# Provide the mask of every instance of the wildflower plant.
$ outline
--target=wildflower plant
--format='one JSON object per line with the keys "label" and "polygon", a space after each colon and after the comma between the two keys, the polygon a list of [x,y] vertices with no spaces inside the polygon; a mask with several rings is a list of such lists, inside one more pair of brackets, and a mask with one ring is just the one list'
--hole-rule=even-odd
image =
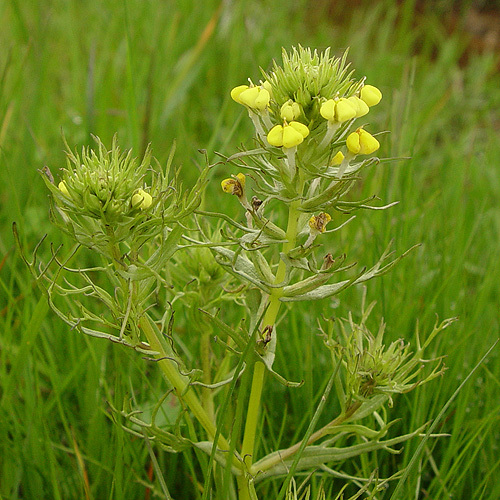
{"label": "wildflower plant", "polygon": [[[335,256],[322,248],[330,245],[330,235],[344,226],[338,215],[361,209],[383,209],[393,206],[375,206],[376,197],[355,201],[347,196],[365,168],[384,161],[372,155],[380,149],[379,134],[371,133],[362,118],[383,98],[380,90],[362,80],[354,80],[345,56],[338,58],[299,47],[283,54],[283,63],[262,74],[262,80],[238,86],[231,91],[231,98],[245,108],[256,129],[252,147],[224,158],[225,169],[232,165],[239,169],[220,182],[222,192],[235,197],[242,207],[239,221],[224,213],[200,209],[210,165],[203,169],[194,188],[183,190],[169,160],[166,170],[154,162],[148,149],[140,162],[129,152],[121,152],[115,140],[109,152],[97,138],[97,150],[84,148],[81,155],[68,151],[68,162],[57,181],[47,167],[42,174],[52,196],[51,217],[76,243],[67,259],[61,259],[57,248],[48,263],[36,264],[36,250],[32,260],[25,259],[47,295],[52,308],[73,329],[131,347],[156,362],[168,382],[165,397],[174,393],[180,410],[176,423],[162,426],[155,419],[165,398],[157,402],[149,421],[128,405],[114,411],[129,419],[128,431],[175,453],[193,447],[211,457],[205,469],[204,498],[209,498],[212,474],[223,491],[220,498],[257,499],[259,483],[270,478],[285,476],[280,498],[309,498],[310,491],[304,484],[297,490],[294,472],[321,469],[337,477],[353,480],[330,467],[378,449],[394,453],[394,446],[420,434],[422,427],[406,435],[391,437],[383,406],[392,404],[394,397],[430,380],[443,371],[438,359],[429,375],[423,373],[425,348],[450,321],[437,325],[426,341],[414,350],[403,340],[385,345],[383,322],[375,335],[365,325],[374,305],[362,306],[362,321],[330,319],[318,327],[331,361],[325,393],[301,441],[257,457],[261,400],[266,377],[292,390],[302,384],[287,380],[273,368],[281,340],[280,323],[288,303],[322,300],[388,272],[405,254],[393,259],[388,248],[372,266],[357,271],[344,254]],[[316,427],[330,395],[334,393],[340,410],[324,427]],[[93,267],[73,266],[82,246],[98,254],[100,264]],[[366,493],[371,499],[388,482],[372,476],[352,499]],[[181,343],[175,331],[173,310],[181,313],[191,341]],[[67,297],[65,311],[54,298],[59,295]],[[87,303],[94,298],[107,313]],[[187,420],[189,432],[184,431],[180,421]],[[230,423],[225,415],[235,415]],[[237,326],[229,325],[236,316]]]}

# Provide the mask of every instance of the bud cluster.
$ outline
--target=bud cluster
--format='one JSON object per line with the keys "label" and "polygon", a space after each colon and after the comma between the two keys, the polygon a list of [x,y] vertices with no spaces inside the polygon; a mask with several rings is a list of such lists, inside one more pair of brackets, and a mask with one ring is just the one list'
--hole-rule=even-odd
{"label": "bud cluster", "polygon": [[[152,209],[153,199],[151,192],[151,186],[146,186],[146,176],[150,168],[151,154],[147,152],[140,164],[131,155],[131,151],[122,153],[115,143],[109,153],[99,141],[97,152],[88,148],[83,149],[81,156],[77,153],[68,152],[67,168],[62,170],[62,179],[58,185],[61,195],[56,198],[57,206],[68,213],[100,220],[105,224],[119,224],[139,212]],[[158,192],[155,192],[155,205],[157,200]]]}
{"label": "bud cluster", "polygon": [[[435,325],[433,331],[429,334],[425,343],[421,345],[417,334],[417,349],[412,351],[410,345],[401,338],[387,345],[384,341],[385,327],[384,321],[380,323],[377,333],[373,334],[366,326],[366,321],[376,303],[371,303],[364,312],[360,323],[355,322],[350,314],[348,319],[336,322],[330,321],[328,325],[328,334],[323,330],[325,345],[332,351],[334,363],[341,362],[343,393],[345,397],[344,406],[356,408],[363,414],[363,405],[366,406],[378,396],[378,405],[388,400],[392,404],[392,395],[409,392],[418,385],[428,382],[443,372],[442,359],[424,360],[424,351],[440,332],[449,326],[455,319],[447,320]],[[421,373],[428,361],[434,361],[433,368],[425,377]],[[335,326],[337,326],[337,339],[335,339]]]}
{"label": "bud cluster", "polygon": [[62,169],[61,181],[56,183],[50,170],[46,167],[43,172],[45,181],[52,194],[52,198],[55,210],[60,216],[59,225],[79,243],[116,259],[116,246],[123,242],[133,251],[163,232],[166,225],[174,222],[193,210],[195,206],[190,206],[191,202],[197,203],[194,199],[190,200],[182,197],[171,185],[173,181],[168,179],[168,171],[152,167],[153,160],[149,148],[141,161],[133,157],[131,151],[121,151],[114,139],[112,148],[108,151],[96,137],[97,149],[83,148],[81,155],[68,149],[66,168]]}

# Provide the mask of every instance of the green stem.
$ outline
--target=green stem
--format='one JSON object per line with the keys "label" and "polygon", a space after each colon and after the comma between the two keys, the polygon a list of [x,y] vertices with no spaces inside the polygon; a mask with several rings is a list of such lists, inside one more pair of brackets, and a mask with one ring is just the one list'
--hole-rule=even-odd
{"label": "green stem", "polygon": [[[359,401],[350,406],[348,410],[340,415],[310,436],[307,442],[307,446],[312,444],[331,432],[331,429],[336,426],[340,425],[348,419],[358,410],[361,405]],[[257,474],[258,472],[262,472],[269,469],[275,465],[282,462],[287,458],[296,453],[302,447],[302,440],[292,446],[275,454],[274,453],[267,459],[265,459],[259,463],[258,470],[250,470],[251,474]]]}
{"label": "green stem", "polygon": [[[211,356],[210,339],[211,330],[201,332],[200,345],[200,351],[203,375],[202,377],[203,383],[207,385],[211,383],[211,364],[210,360]],[[215,421],[215,415],[213,395],[212,389],[206,387],[202,387],[202,398],[203,406],[212,421]]]}
{"label": "green stem", "polygon": [[250,483],[245,475],[237,475],[238,495],[238,500],[252,500],[252,495],[251,491],[254,492],[255,490],[253,483]]}
{"label": "green stem", "polygon": [[[141,321],[141,328],[148,341],[151,350],[157,352],[155,356],[158,364],[164,375],[173,387],[176,393],[179,397],[187,406],[206,431],[209,437],[213,439],[216,433],[216,427],[213,421],[202,406],[194,391],[189,387],[189,378],[180,373],[177,364],[171,359],[175,359],[175,354],[172,349],[162,337],[152,319],[146,315],[146,321]],[[223,435],[219,435],[218,443],[218,447],[225,450],[229,450],[229,444]],[[241,466],[237,461],[234,465]]]}
{"label": "green stem", "polygon": [[[249,469],[252,464],[255,445],[256,432],[258,421],[261,397],[264,384],[265,372],[265,365],[260,361],[254,362],[254,368],[252,384],[242,447],[242,458]],[[296,246],[300,200],[291,203],[289,209],[287,231],[286,230],[287,240],[283,246],[283,252],[286,253]],[[281,303],[280,299],[282,292],[282,288],[274,288],[270,295],[267,309],[262,322],[262,327],[270,326],[274,326],[278,315]],[[286,274],[286,265],[284,261],[280,260],[274,281],[275,285],[284,281]],[[299,193],[301,193],[303,182],[301,182]]]}

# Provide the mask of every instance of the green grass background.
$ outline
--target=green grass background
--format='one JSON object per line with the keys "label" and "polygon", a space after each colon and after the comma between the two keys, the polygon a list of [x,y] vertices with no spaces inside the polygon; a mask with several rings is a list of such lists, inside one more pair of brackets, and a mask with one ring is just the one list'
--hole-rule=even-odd
{"label": "green grass background", "polygon": [[[436,318],[459,317],[434,346],[433,356],[446,355],[446,375],[396,400],[389,417],[401,419],[396,430],[408,431],[435,417],[465,377],[499,336],[500,222],[500,83],[497,54],[466,52],[467,38],[460,28],[468,7],[461,6],[457,30],[449,34],[441,22],[450,4],[434,2],[417,16],[413,1],[379,2],[331,8],[329,2],[226,1],[94,0],[8,0],[0,4],[0,499],[148,499],[150,459],[143,442],[124,433],[109,417],[107,400],[119,407],[131,393],[143,401],[161,395],[166,387],[153,365],[144,372],[141,358],[107,342],[84,338],[71,331],[50,312],[14,248],[11,223],[17,221],[25,247],[31,250],[44,233],[54,243],[68,243],[48,222],[48,197],[37,170],[47,164],[55,172],[64,165],[62,131],[71,146],[92,144],[90,134],[98,135],[108,147],[115,132],[122,147],[133,147],[138,155],[150,141],[156,157],[164,164],[174,140],[178,143],[175,163],[182,166],[187,184],[195,180],[202,147],[215,162],[214,150],[229,154],[250,137],[251,126],[242,109],[228,98],[231,88],[259,75],[284,48],[299,44],[341,53],[346,47],[357,77],[365,76],[385,94],[382,103],[370,114],[371,130],[387,130],[379,156],[403,156],[412,158],[367,171],[356,195],[377,194],[384,202],[401,201],[389,211],[364,213],[324,244],[332,253],[345,253],[363,265],[373,264],[391,240],[397,253],[422,243],[388,275],[368,284],[368,299],[378,301],[371,327],[384,317],[389,339],[414,339],[417,321],[423,337],[431,330]],[[405,484],[403,499],[500,499],[499,467],[500,365],[498,346],[467,382],[437,430],[450,436],[429,441],[414,473]],[[324,367],[316,325],[317,317],[360,312],[361,289],[351,289],[337,301],[321,301],[306,309],[294,308],[285,324],[276,367],[290,378],[307,380],[302,389],[286,390],[268,383],[263,425],[265,437],[258,454],[302,434],[322,388]],[[195,455],[178,456],[157,452],[171,495],[177,499],[201,498]],[[383,478],[408,464],[419,442],[409,442],[400,455],[379,453],[342,469],[368,476],[376,467]],[[216,168],[205,205],[211,209],[220,204],[219,180],[233,171],[228,167]],[[259,489],[264,498],[275,498],[279,485],[270,482]],[[227,211],[237,216],[234,200],[227,196]],[[326,482],[327,488],[338,492],[340,480]],[[158,477],[153,477],[154,488],[159,491]],[[381,498],[391,498],[391,488]]]}

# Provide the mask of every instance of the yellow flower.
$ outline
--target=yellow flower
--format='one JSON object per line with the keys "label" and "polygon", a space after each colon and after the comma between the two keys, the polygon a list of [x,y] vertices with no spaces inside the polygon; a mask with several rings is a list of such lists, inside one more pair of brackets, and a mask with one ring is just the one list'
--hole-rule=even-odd
{"label": "yellow flower", "polygon": [[270,94],[268,90],[259,86],[250,87],[246,85],[242,85],[234,88],[231,92],[231,97],[237,102],[246,106],[251,109],[255,109],[260,111],[265,110],[270,100]]}
{"label": "yellow flower", "polygon": [[334,157],[332,159],[330,165],[333,166],[337,166],[341,164],[344,159],[344,154],[340,151],[338,151]]}
{"label": "yellow flower", "polygon": [[244,191],[246,179],[244,174],[239,173],[232,178],[224,179],[221,183],[222,190],[227,193],[238,196],[240,199],[244,195]]}
{"label": "yellow flower", "polygon": [[309,136],[309,130],[307,126],[297,121],[291,121],[288,125],[285,121],[285,126],[277,125],[272,128],[268,134],[267,139],[270,144],[277,147],[292,148],[302,143],[305,137]]}
{"label": "yellow flower", "polygon": [[150,207],[152,203],[152,196],[148,193],[142,189],[138,189],[136,193],[132,197],[131,203],[133,208],[140,208],[142,211]]}
{"label": "yellow flower", "polygon": [[312,216],[309,221],[309,225],[312,231],[319,233],[324,233],[326,229],[326,225],[331,221],[331,216],[328,214],[323,212],[316,216]]}
{"label": "yellow flower", "polygon": [[345,98],[341,98],[337,100],[330,99],[323,103],[320,109],[320,113],[322,117],[326,119],[330,122],[334,122],[343,123],[357,116],[357,110],[349,100]]}
{"label": "yellow flower", "polygon": [[366,85],[361,88],[360,95],[361,99],[370,107],[378,104],[382,98],[382,94],[379,89],[371,85]]}
{"label": "yellow flower", "polygon": [[342,123],[356,117],[357,116],[356,109],[354,108],[349,100],[345,98],[341,98],[336,104],[335,109],[335,113],[336,121]]}
{"label": "yellow flower", "polygon": [[363,129],[359,128],[348,136],[346,142],[347,147],[350,152],[354,154],[370,154],[378,150],[380,146],[378,140],[369,133]]}
{"label": "yellow flower", "polygon": [[69,192],[66,185],[65,181],[61,181],[58,185],[59,190],[66,196],[69,197]]}

